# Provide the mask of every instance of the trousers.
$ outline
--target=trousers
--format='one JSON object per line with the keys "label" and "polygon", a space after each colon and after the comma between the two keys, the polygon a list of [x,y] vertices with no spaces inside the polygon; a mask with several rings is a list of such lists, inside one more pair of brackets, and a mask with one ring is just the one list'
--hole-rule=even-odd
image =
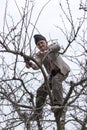
{"label": "trousers", "polygon": [[[63,75],[59,73],[55,74],[57,75],[51,77],[51,81],[49,78],[49,82],[50,86],[49,84],[50,90],[52,90],[53,105],[62,105],[63,101],[63,89],[62,82],[67,78],[68,74],[67,75]],[[47,88],[45,82],[37,89],[36,98],[36,108],[39,113],[42,112],[43,107],[46,100],[46,98],[48,94]]]}

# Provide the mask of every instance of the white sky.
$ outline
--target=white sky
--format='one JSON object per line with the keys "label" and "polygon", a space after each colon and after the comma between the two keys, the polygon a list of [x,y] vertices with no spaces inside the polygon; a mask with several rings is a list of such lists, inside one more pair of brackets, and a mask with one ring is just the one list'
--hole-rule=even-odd
{"label": "white sky", "polygon": [[[56,39],[59,35],[57,30],[54,25],[59,25],[60,27],[62,26],[60,16],[61,13],[60,8],[58,3],[60,0],[51,0],[50,2],[45,8],[42,13],[38,22],[37,27],[41,33],[47,36],[48,39],[49,37],[49,33],[53,39],[54,38],[56,37]],[[14,0],[0,0],[0,17],[1,21],[0,19],[0,24],[3,25],[3,21],[5,6],[6,1],[8,1],[8,15],[11,15],[15,21],[19,20],[20,19],[20,15],[15,4]],[[33,16],[32,21],[36,21],[34,20],[36,19],[38,14],[42,7],[47,1],[48,0],[33,0],[34,2],[34,7],[35,5],[33,12]],[[79,6],[80,0],[69,0],[71,5],[72,11],[72,13],[75,20],[76,16],[77,18],[80,12],[81,15],[81,13],[78,8],[79,8]],[[24,1],[26,0],[16,0],[18,5],[20,9],[22,9],[24,5]],[[65,0],[61,0],[62,1],[64,1],[63,4],[65,10],[66,3]],[[0,32],[2,27],[3,26],[0,26]]]}
{"label": "white sky", "polygon": [[[66,3],[65,1],[67,0],[51,0],[49,3],[44,9],[41,14],[36,26],[41,34],[43,34],[49,41],[51,36],[51,39],[58,39],[59,43],[65,47],[67,44],[66,40],[62,32],[61,32],[54,26],[58,26],[62,28],[62,29],[64,28],[62,22],[61,17],[60,19],[61,14],[61,10],[59,5],[59,1],[61,1],[63,5],[63,8],[68,14],[67,9]],[[8,16],[7,16],[9,23],[10,27],[11,18],[9,16],[13,16],[12,17],[14,21],[14,23],[17,23],[21,18],[18,10],[16,5],[14,1],[17,1],[18,7],[19,5],[20,10],[23,10],[24,4],[24,2],[25,0],[0,0],[0,26],[1,24],[0,28],[0,32],[2,32],[3,28],[3,23],[5,8],[6,4],[5,6],[6,1],[8,1],[8,5],[7,14]],[[81,16],[83,13],[83,11],[80,11],[79,8],[80,0],[69,0],[72,16],[72,17],[74,20],[75,27],[76,26],[78,26],[78,22],[77,18],[81,17]],[[47,1],[48,0],[32,0],[34,1],[34,5],[31,22],[34,24],[39,13],[39,12],[43,6]],[[67,30],[70,32],[71,27],[69,23],[62,14]],[[33,32],[36,33],[38,32]],[[29,6],[31,6],[30,4]]]}

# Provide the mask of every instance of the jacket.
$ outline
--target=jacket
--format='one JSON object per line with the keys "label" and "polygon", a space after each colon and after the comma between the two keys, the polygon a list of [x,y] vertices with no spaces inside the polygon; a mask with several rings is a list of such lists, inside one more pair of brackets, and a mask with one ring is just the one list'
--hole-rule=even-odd
{"label": "jacket", "polygon": [[59,44],[54,43],[50,45],[49,44],[48,49],[46,55],[43,57],[37,57],[37,60],[39,63],[44,65],[49,75],[50,73],[49,69],[48,71],[49,67],[49,66],[47,62],[50,62],[46,60],[48,59],[45,58],[49,57],[49,58],[60,70],[63,75],[65,75],[69,73],[70,72],[70,68],[62,58],[58,52],[60,51],[60,47]]}

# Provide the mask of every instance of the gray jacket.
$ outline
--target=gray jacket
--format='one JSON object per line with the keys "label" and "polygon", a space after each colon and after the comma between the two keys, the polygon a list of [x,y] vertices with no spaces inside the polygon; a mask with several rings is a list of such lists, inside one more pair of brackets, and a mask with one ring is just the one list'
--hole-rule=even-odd
{"label": "gray jacket", "polygon": [[58,44],[54,43],[48,46],[48,50],[45,56],[43,57],[37,57],[37,60],[39,63],[44,65],[48,73],[50,74],[49,69],[48,71],[49,67],[47,62],[50,62],[46,60],[48,59],[45,58],[49,57],[49,58],[61,71],[61,73],[65,75],[69,73],[70,72],[70,68],[65,62],[59,54],[58,51],[59,53],[60,47]]}

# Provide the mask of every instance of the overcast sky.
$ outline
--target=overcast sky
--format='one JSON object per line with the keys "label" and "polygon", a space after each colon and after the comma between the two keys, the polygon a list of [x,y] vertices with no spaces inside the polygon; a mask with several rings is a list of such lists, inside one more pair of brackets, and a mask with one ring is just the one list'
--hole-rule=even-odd
{"label": "overcast sky", "polygon": [[[51,39],[58,39],[59,43],[64,46],[66,46],[67,42],[65,45],[66,40],[65,42],[65,37],[63,37],[63,34],[54,26],[58,26],[62,28],[63,28],[63,24],[61,18],[61,14],[66,25],[67,30],[70,31],[71,27],[68,21],[64,17],[62,13],[59,5],[59,1],[63,4],[63,9],[67,12],[68,12],[67,9],[68,7],[66,5],[66,0],[56,0],[51,0],[48,4],[44,9],[41,14],[36,26],[41,34],[42,34],[49,40],[51,36]],[[3,30],[3,26],[4,14],[5,10],[6,2],[8,2],[7,15],[8,23],[10,27],[11,25],[10,21],[11,22],[12,22],[10,17],[8,16],[12,16],[13,19],[15,24],[21,19],[20,14],[15,3],[15,1],[17,2],[18,6],[22,13],[23,8],[25,4],[24,3],[25,0],[0,0],[0,32],[4,31]],[[72,16],[72,17],[74,20],[75,27],[76,26],[78,26],[78,22],[77,18],[81,17],[83,13],[83,11],[80,11],[79,8],[80,0],[69,0]],[[33,0],[34,2],[34,6],[32,16],[31,22],[34,24],[37,17],[40,11],[43,6],[48,0]],[[36,33],[38,32],[33,32]],[[29,6],[31,6],[30,4]]]}
{"label": "overcast sky", "polygon": [[[47,36],[47,38],[49,38],[49,34],[50,34],[52,38],[56,38],[59,37],[59,34],[56,28],[55,29],[55,25],[57,25],[61,27],[62,25],[62,23],[60,17],[61,13],[60,8],[58,2],[61,1],[63,4],[63,6],[65,10],[67,9],[65,0],[55,0],[51,0],[49,3],[44,9],[37,24],[37,27],[42,34]],[[20,20],[20,15],[17,8],[15,3],[14,0],[4,0],[0,0],[0,24],[1,26],[2,25],[1,27],[0,25],[0,31],[1,31],[3,25],[4,12],[6,4],[5,5],[6,1],[8,1],[8,15],[12,16],[15,21],[15,22],[19,20]],[[47,1],[48,0],[32,0],[34,1],[34,5],[33,14],[32,21],[35,21],[36,17],[37,17],[39,12],[43,6]],[[79,9],[80,0],[69,0],[70,2],[72,13],[75,20],[81,13],[81,11]],[[18,5],[21,10],[24,6],[24,1],[26,0],[16,0]],[[69,26],[68,24],[67,26]]]}

